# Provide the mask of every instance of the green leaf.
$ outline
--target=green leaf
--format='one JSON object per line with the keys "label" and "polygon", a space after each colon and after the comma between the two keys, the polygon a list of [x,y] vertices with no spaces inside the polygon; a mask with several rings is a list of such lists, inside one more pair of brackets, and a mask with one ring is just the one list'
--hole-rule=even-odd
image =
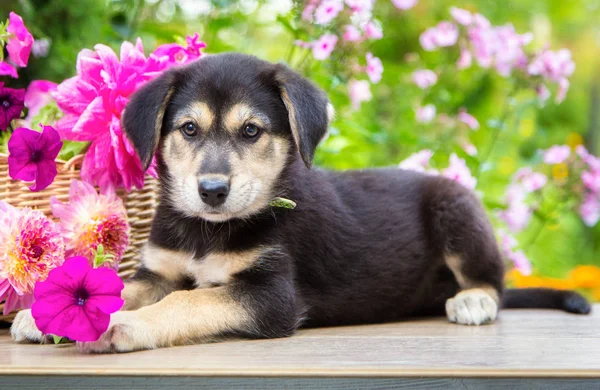
{"label": "green leaf", "polygon": [[293,201],[285,198],[279,197],[275,197],[277,198],[272,199],[270,203],[270,206],[275,207],[277,207],[289,209],[293,209],[298,205]]}
{"label": "green leaf", "polygon": [[54,335],[52,336],[53,338],[54,344],[60,344],[62,342],[63,338],[63,337],[58,336]]}
{"label": "green leaf", "polygon": [[99,244],[97,248],[96,253],[94,259],[94,268],[97,268],[107,262],[113,262],[114,260],[114,255],[107,253],[104,252],[104,248],[102,244]]}

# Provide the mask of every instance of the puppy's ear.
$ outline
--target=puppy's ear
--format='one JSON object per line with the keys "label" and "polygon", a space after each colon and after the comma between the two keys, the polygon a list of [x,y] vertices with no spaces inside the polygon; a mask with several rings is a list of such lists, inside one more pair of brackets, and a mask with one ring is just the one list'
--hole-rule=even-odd
{"label": "puppy's ear", "polygon": [[307,167],[311,167],[315,151],[317,146],[327,133],[328,126],[334,115],[334,108],[329,102],[325,93],[309,81],[282,64],[278,64],[276,69],[275,78],[280,90],[282,100],[287,109],[291,131],[301,157]]}
{"label": "puppy's ear", "polygon": [[161,134],[165,112],[174,89],[174,78],[175,76],[173,72],[167,72],[153,80],[138,90],[127,105],[122,116],[122,126],[127,136],[134,146],[141,160],[144,170],[148,168],[156,151]]}

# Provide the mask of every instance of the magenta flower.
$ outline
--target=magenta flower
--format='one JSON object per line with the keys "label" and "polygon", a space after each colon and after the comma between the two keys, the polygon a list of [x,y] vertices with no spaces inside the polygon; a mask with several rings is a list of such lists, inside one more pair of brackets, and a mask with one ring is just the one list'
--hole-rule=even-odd
{"label": "magenta flower", "polygon": [[111,314],[119,310],[124,304],[121,294],[124,284],[114,270],[106,268],[93,269],[85,257],[71,257],[66,260],[62,266],[56,268],[50,272],[46,280],[37,284],[34,293],[36,300],[32,307],[32,313],[37,327],[43,334],[51,334],[77,341],[96,341],[108,328]]}
{"label": "magenta flower", "polygon": [[422,123],[429,123],[435,118],[436,112],[436,108],[433,104],[429,104],[422,107],[420,107],[415,110],[417,122]]}
{"label": "magenta flower", "polygon": [[315,59],[320,60],[325,60],[330,56],[334,49],[337,43],[338,39],[337,35],[331,34],[324,34],[316,41],[312,43],[312,52]]}
{"label": "magenta flower", "polygon": [[56,91],[57,84],[53,82],[45,80],[34,80],[29,85],[25,94],[25,104],[28,108],[28,114],[21,125],[24,127],[31,127],[33,118],[39,114],[40,110],[53,100],[51,94],[52,92]]}
{"label": "magenta flower", "polygon": [[186,37],[186,48],[178,44],[165,44],[158,47],[156,49],[153,53],[154,56],[159,57],[168,57],[169,63],[173,65],[184,65],[197,59],[202,55],[201,50],[206,48],[206,43],[199,40],[199,34],[197,32],[192,36]]}
{"label": "magenta flower", "polygon": [[362,102],[369,101],[372,99],[372,95],[369,82],[365,80],[350,80],[349,85],[349,95],[353,109],[355,110],[359,109]]}
{"label": "magenta flower", "polygon": [[382,75],[384,69],[381,60],[377,57],[373,56],[372,52],[367,52],[366,57],[367,65],[365,70],[371,82],[375,84],[381,81]]}
{"label": "magenta flower", "polygon": [[8,145],[9,155],[8,160],[10,177],[16,180],[21,180],[34,183],[29,189],[33,191],[39,191],[48,187],[53,181],[57,174],[57,169],[55,160],[59,153],[62,146],[58,132],[50,126],[43,126],[42,133],[25,128],[20,128],[16,129],[9,140]]}
{"label": "magenta flower", "polygon": [[316,9],[314,13],[315,23],[320,24],[326,24],[332,21],[344,8],[344,4],[342,0],[323,0]]}
{"label": "magenta flower", "polygon": [[[172,59],[168,50],[159,50],[160,57],[152,53],[147,58],[144,54],[141,39],[134,45],[128,42],[122,44],[119,58],[112,49],[104,45],[95,45],[95,51],[84,49],[79,53],[77,61],[77,75],[61,83],[53,95],[59,107],[65,114],[56,125],[62,139],[77,141],[91,141],[89,149],[85,156],[82,166],[81,177],[89,183],[99,186],[103,192],[122,187],[129,191],[134,187],[142,188],[144,183],[144,170],[135,149],[123,132],[120,121],[123,110],[133,93],[144,84],[180,60],[175,54]],[[188,47],[185,51],[188,59],[199,55],[202,44],[194,37],[188,39]],[[156,173],[152,165],[147,172],[155,177]]]}
{"label": "magenta flower", "polygon": [[462,109],[457,116],[458,120],[464,123],[470,128],[473,130],[478,130],[480,126],[479,123],[476,118],[466,112],[466,110]]}
{"label": "magenta flower", "polygon": [[446,177],[457,182],[462,185],[470,189],[475,189],[477,182],[477,178],[473,177],[469,169],[466,164],[465,160],[461,159],[457,155],[453,153],[450,157],[450,163],[448,167],[441,172],[442,176]]}
{"label": "magenta flower", "polygon": [[22,112],[24,108],[25,89],[15,89],[4,87],[4,83],[0,81],[0,131],[4,131],[8,128],[12,120],[20,118]]}
{"label": "magenta flower", "polygon": [[437,82],[437,77],[436,73],[430,70],[425,69],[423,70],[417,70],[412,73],[412,80],[419,88],[424,89],[429,87],[433,85]]}
{"label": "magenta flower", "polygon": [[21,210],[17,209],[5,202],[0,201],[0,302],[5,300],[3,314],[6,315],[15,309],[29,308],[33,302],[33,292],[36,282],[45,280],[50,270],[60,265],[64,260],[64,245],[59,226],[44,215],[41,211],[25,208]]}
{"label": "magenta flower", "polygon": [[60,224],[65,239],[66,253],[67,257],[76,256],[85,257],[91,264],[99,244],[103,245],[105,252],[114,256],[114,261],[110,265],[116,269],[128,246],[130,229],[127,219],[127,214],[121,199],[112,192],[99,195],[91,184],[80,181],[72,180],[69,191],[69,203],[63,203],[54,197],[50,198],[50,205],[54,216],[60,219]]}
{"label": "magenta flower", "polygon": [[12,61],[18,66],[23,67],[27,66],[27,65],[34,39],[25,26],[21,17],[12,11],[9,15],[9,23],[6,30],[9,36],[6,48]]}
{"label": "magenta flower", "polygon": [[0,62],[0,76],[10,76],[15,79],[18,78],[18,74],[16,68],[7,62],[1,61]]}
{"label": "magenta flower", "polygon": [[569,145],[555,145],[547,149],[544,153],[544,162],[547,164],[559,164],[563,162],[570,156],[571,152]]}
{"label": "magenta flower", "polygon": [[407,10],[415,6],[418,2],[418,0],[392,0],[393,5],[397,8],[401,10]]}

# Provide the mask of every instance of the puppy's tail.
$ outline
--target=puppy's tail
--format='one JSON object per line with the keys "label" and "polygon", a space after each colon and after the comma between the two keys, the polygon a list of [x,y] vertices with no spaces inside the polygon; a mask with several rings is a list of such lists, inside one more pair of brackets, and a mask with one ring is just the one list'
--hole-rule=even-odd
{"label": "puppy's tail", "polygon": [[556,309],[577,314],[589,314],[591,311],[591,306],[587,300],[581,295],[573,291],[542,288],[525,288],[521,289],[506,289],[503,295],[502,304],[503,308],[527,308],[550,309]]}

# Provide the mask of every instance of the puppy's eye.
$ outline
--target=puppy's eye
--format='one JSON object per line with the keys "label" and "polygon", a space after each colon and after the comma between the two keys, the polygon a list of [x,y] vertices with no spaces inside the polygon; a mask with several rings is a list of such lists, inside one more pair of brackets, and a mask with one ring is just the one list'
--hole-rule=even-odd
{"label": "puppy's eye", "polygon": [[244,127],[243,131],[243,135],[248,138],[253,138],[257,137],[260,133],[260,129],[256,126],[252,124],[249,124]]}
{"label": "puppy's eye", "polygon": [[190,122],[188,122],[181,127],[181,130],[185,135],[190,137],[194,136],[198,133],[196,125]]}

